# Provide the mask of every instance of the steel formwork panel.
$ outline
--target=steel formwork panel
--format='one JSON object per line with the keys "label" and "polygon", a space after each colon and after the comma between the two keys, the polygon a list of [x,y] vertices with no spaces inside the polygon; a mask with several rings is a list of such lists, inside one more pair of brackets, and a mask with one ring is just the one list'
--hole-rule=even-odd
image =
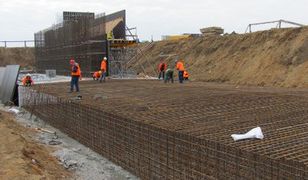
{"label": "steel formwork panel", "polygon": [[20,68],[20,65],[7,65],[3,74],[0,87],[0,101],[4,104],[6,103],[14,100],[13,98],[17,84],[17,80]]}
{"label": "steel formwork panel", "polygon": [[69,61],[72,57],[79,63],[84,76],[90,76],[92,72],[97,70],[100,66],[99,62],[103,59],[104,56],[108,56],[107,47],[106,23],[120,17],[123,18],[123,23],[115,27],[115,33],[117,34],[117,38],[125,39],[125,10],[111,14],[94,18],[93,13],[66,12],[64,21],[61,23],[45,30],[39,32],[35,34],[35,51],[37,68],[40,73],[49,68],[56,69],[58,74],[69,75],[70,70]]}

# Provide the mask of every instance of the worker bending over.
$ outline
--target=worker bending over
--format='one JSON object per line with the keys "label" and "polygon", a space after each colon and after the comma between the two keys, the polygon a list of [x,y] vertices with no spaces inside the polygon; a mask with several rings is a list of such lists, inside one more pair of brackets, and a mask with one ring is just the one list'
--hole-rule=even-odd
{"label": "worker bending over", "polygon": [[93,77],[93,80],[97,80],[96,81],[100,79],[102,72],[103,71],[95,71],[92,77]]}
{"label": "worker bending over", "polygon": [[165,73],[164,82],[167,83],[168,82],[169,83],[171,79],[172,84],[174,82],[173,75],[174,71],[172,69],[168,68]]}
{"label": "worker bending over", "polygon": [[183,78],[184,80],[183,75],[185,70],[184,66],[184,62],[183,64],[182,60],[177,60],[176,63],[176,68],[178,71],[179,82],[182,83],[183,83]]}
{"label": "worker bending over", "polygon": [[34,81],[32,79],[30,74],[27,74],[26,76],[22,78],[22,85],[25,86],[30,86],[34,84]]}
{"label": "worker bending over", "polygon": [[184,80],[188,80],[189,78],[189,73],[185,70],[183,74],[183,76]]}
{"label": "worker bending over", "polygon": [[100,78],[100,82],[101,84],[102,80],[105,82],[106,75],[107,69],[107,59],[108,58],[104,57],[101,63],[101,73],[102,71]]}
{"label": "worker bending over", "polygon": [[72,59],[70,60],[71,70],[71,87],[70,92],[73,92],[75,86],[76,90],[76,92],[79,92],[79,79],[81,79],[81,71],[80,67],[78,63],[76,63],[74,59]]}
{"label": "worker bending over", "polygon": [[167,64],[164,62],[162,60],[158,67],[159,74],[158,79],[160,79],[162,77],[163,80],[165,76],[165,72],[167,68]]}

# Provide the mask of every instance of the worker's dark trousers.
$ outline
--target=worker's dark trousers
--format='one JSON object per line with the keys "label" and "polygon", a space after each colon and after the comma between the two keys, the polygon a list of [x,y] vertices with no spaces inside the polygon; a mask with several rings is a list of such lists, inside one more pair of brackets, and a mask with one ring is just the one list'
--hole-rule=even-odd
{"label": "worker's dark trousers", "polygon": [[102,73],[100,77],[100,82],[102,82],[102,79],[105,83],[106,73],[106,71],[102,72]]}
{"label": "worker's dark trousers", "polygon": [[182,83],[183,83],[183,79],[185,79],[183,77],[184,71],[179,71],[178,74],[179,78],[179,82]]}
{"label": "worker's dark trousers", "polygon": [[165,76],[165,71],[160,71],[159,74],[158,80],[159,79],[162,77],[163,80]]}
{"label": "worker's dark trousers", "polygon": [[169,82],[171,79],[172,84],[174,81],[173,76],[173,72],[170,72],[166,74],[164,80],[165,83]]}
{"label": "worker's dark trousers", "polygon": [[79,77],[77,76],[72,76],[71,81],[71,93],[74,89],[74,85],[76,87],[76,91],[79,92]]}

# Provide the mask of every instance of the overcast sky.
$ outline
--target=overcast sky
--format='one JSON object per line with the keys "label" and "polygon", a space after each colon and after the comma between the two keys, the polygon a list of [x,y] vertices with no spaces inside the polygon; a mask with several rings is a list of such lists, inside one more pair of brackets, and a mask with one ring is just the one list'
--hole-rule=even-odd
{"label": "overcast sky", "polygon": [[48,27],[57,22],[63,10],[64,11],[77,11],[101,13],[106,12],[107,14],[124,9],[126,9],[127,17],[127,25],[130,27],[137,27],[139,36],[141,40],[150,40],[152,34],[155,39],[160,39],[162,35],[189,33],[198,33],[200,28],[210,26],[220,26],[224,28],[226,32],[244,32],[249,23],[282,19],[293,21],[304,24],[308,24],[308,14],[307,10],[308,4],[308,0],[0,0],[0,40],[18,40],[33,39],[33,34],[38,31]]}

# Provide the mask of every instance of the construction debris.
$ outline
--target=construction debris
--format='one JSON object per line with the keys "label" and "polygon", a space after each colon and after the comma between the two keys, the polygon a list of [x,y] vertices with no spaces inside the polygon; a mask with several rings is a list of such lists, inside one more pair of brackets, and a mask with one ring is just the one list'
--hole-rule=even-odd
{"label": "construction debris", "polygon": [[40,131],[52,134],[55,134],[56,136],[56,132],[50,131],[46,129],[40,128],[34,128],[38,131]]}
{"label": "construction debris", "polygon": [[216,36],[220,35],[224,33],[224,29],[220,27],[206,27],[208,28],[204,28],[200,29],[200,30],[204,37],[205,36]]}
{"label": "construction debris", "polygon": [[260,127],[255,127],[257,128],[252,129],[248,132],[244,134],[232,134],[231,136],[235,142],[236,141],[248,139],[263,139],[264,137],[264,136]]}
{"label": "construction debris", "polygon": [[21,111],[19,109],[15,108],[11,108],[7,111],[17,114]]}

